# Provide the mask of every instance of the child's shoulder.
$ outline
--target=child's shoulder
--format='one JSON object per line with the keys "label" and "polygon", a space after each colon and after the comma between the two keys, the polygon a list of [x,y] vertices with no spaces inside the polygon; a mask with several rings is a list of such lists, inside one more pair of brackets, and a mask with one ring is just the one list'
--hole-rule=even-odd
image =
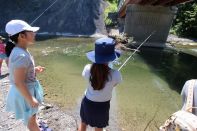
{"label": "child's shoulder", "polygon": [[197,81],[197,79],[190,79],[192,80],[188,80],[185,82],[185,86],[190,86],[194,81],[194,85]]}
{"label": "child's shoulder", "polygon": [[86,64],[82,73],[82,76],[88,79],[89,79],[90,74],[91,64],[87,64],[87,66]]}
{"label": "child's shoulder", "polygon": [[22,49],[15,47],[14,48],[11,53],[10,57],[16,58],[21,57],[28,57],[27,53]]}
{"label": "child's shoulder", "polygon": [[86,64],[84,68],[84,70],[90,70],[90,69],[92,65],[93,64]]}

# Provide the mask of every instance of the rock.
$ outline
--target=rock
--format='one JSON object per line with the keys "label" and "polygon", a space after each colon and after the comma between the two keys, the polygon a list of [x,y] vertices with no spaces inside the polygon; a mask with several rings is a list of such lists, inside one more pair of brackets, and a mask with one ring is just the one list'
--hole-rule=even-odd
{"label": "rock", "polygon": [[193,42],[195,41],[190,39],[184,38],[179,38],[178,36],[170,34],[168,37],[167,42],[185,42],[188,43]]}
{"label": "rock", "polygon": [[[103,0],[74,0],[70,1],[66,0],[57,0],[57,2],[37,20],[33,25],[40,26],[41,28],[39,32],[39,33],[46,34],[69,35],[91,35],[97,33],[102,34],[106,34],[106,31],[104,22],[103,18],[104,18],[103,14],[104,10],[106,7],[106,2]],[[21,0],[17,1],[9,0],[2,0],[3,6],[1,7],[0,18],[1,18],[0,25],[0,32],[4,33],[5,25],[9,20],[14,19],[21,19],[26,21],[30,23],[36,19],[46,8],[54,2],[54,0]]]}

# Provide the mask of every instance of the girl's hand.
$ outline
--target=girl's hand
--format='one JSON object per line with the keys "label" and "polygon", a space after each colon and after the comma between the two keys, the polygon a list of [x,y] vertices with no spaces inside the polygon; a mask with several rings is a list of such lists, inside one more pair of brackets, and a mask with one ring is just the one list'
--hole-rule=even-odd
{"label": "girl's hand", "polygon": [[35,72],[38,73],[42,73],[45,69],[45,67],[40,66],[36,66],[38,67],[35,67]]}
{"label": "girl's hand", "polygon": [[33,108],[37,108],[39,105],[39,103],[36,98],[33,97],[31,101],[30,102],[31,107]]}

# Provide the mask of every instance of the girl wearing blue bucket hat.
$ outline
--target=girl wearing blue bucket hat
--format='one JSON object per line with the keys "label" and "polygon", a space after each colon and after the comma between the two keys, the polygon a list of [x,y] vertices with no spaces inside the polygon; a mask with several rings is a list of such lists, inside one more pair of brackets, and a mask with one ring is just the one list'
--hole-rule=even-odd
{"label": "girl wearing blue bucket hat", "polygon": [[36,78],[36,73],[40,73],[44,71],[44,67],[39,66],[35,68],[34,60],[29,51],[28,52],[28,47],[32,44],[34,43],[35,37],[35,32],[39,30],[39,27],[33,27],[21,20],[12,20],[6,24],[6,31],[8,34],[11,40],[13,41],[15,45],[6,45],[9,47],[7,51],[9,51],[9,64],[9,69],[10,77],[9,75],[10,82],[10,86],[9,91],[7,97],[6,106],[6,110],[10,112],[14,112],[15,114],[15,118],[18,119],[22,119],[24,123],[29,129],[31,131],[40,131],[36,119],[36,113],[38,112],[38,108],[39,104],[43,101],[43,91],[41,86],[39,82]]}
{"label": "girl wearing blue bucket hat", "polygon": [[108,66],[109,62],[111,62],[118,58],[121,54],[119,52],[115,50],[115,40],[111,38],[105,37],[107,38],[101,38],[95,41],[95,50],[87,53],[86,55],[87,57],[92,63],[85,66],[82,75],[88,82],[88,84],[87,88],[85,92],[85,95],[81,103],[80,113],[81,119],[81,123],[79,129],[79,131],[86,131],[86,129],[88,125],[95,128],[95,131],[102,131],[107,125],[108,127],[109,116],[110,102],[112,95],[112,91],[114,87],[122,81],[122,78],[120,73],[118,70],[112,69]]}

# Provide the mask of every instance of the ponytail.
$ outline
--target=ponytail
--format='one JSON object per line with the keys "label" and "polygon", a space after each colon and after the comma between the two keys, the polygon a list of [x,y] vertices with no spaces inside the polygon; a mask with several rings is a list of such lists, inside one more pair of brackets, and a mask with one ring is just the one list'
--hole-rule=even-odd
{"label": "ponytail", "polygon": [[90,71],[91,75],[89,80],[91,84],[91,86],[92,86],[94,90],[100,90],[104,88],[106,82],[109,81],[110,67],[109,69],[108,65],[103,64],[99,64],[93,63],[93,64]]}
{"label": "ponytail", "polygon": [[7,57],[9,57],[13,49],[16,45],[18,42],[18,40],[19,34],[23,33],[22,34],[26,33],[24,32],[26,31],[23,31],[21,32],[9,37],[10,39],[6,44],[5,50],[6,52]]}
{"label": "ponytail", "polygon": [[6,44],[5,50],[7,57],[9,57],[11,53],[11,52],[15,46],[15,45],[10,39]]}

